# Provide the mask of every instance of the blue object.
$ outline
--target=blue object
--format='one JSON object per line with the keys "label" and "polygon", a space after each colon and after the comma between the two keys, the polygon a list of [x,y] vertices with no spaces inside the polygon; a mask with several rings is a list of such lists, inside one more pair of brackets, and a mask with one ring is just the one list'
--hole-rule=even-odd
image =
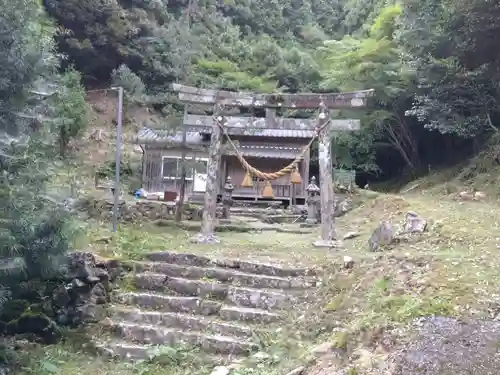
{"label": "blue object", "polygon": [[140,189],[136,191],[135,194],[135,198],[139,200],[141,198],[142,194],[141,190]]}

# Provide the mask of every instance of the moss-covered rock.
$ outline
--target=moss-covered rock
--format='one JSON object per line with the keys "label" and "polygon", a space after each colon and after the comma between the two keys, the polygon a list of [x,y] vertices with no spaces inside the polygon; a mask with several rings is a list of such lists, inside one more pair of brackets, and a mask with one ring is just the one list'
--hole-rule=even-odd
{"label": "moss-covered rock", "polygon": [[49,344],[56,343],[61,338],[61,334],[60,330],[53,320],[43,313],[33,312],[24,312],[18,320],[9,323],[11,329],[17,329],[12,333],[25,334],[33,334],[39,337],[45,343]]}
{"label": "moss-covered rock", "polygon": [[7,323],[13,320],[17,320],[29,307],[30,305],[27,300],[15,299],[7,302],[4,306],[1,314],[0,315],[0,321],[6,323]]}

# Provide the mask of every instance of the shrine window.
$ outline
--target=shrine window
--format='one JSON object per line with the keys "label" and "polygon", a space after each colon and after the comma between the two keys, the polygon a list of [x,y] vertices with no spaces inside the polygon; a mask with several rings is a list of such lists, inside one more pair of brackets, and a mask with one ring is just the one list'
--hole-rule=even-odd
{"label": "shrine window", "polygon": [[[162,156],[162,166],[161,175],[163,179],[170,180],[175,180],[181,178],[182,170],[182,158],[177,156]],[[206,173],[207,165],[207,158],[198,158],[186,157],[184,161],[185,165],[186,177],[187,180],[193,180],[195,174],[202,174]]]}

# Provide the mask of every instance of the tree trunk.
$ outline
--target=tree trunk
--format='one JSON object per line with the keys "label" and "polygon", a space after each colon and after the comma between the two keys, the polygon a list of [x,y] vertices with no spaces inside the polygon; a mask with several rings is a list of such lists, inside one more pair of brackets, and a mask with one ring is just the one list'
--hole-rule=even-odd
{"label": "tree trunk", "polygon": [[67,138],[66,131],[64,125],[61,125],[59,133],[59,140],[60,154],[63,158],[64,157],[66,153],[67,143]]}
{"label": "tree trunk", "polygon": [[407,165],[411,170],[415,170],[415,167],[403,144],[403,142],[400,135],[393,128],[390,123],[389,125],[385,126],[385,128],[388,134],[389,140],[389,141],[393,146],[400,154]]}

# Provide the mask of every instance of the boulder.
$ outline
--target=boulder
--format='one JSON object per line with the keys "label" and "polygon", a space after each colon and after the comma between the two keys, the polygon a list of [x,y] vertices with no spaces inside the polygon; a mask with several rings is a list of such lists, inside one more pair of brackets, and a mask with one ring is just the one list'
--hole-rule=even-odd
{"label": "boulder", "polygon": [[34,335],[45,343],[48,344],[55,344],[61,337],[61,333],[59,328],[53,320],[43,313],[26,311],[17,319],[13,320],[6,325],[6,333],[11,334],[25,334]]}
{"label": "boulder", "polygon": [[[334,215],[336,217],[340,217],[351,211],[354,208],[353,201],[348,197],[341,198],[339,197],[335,204]],[[336,198],[338,197],[337,195]]]}
{"label": "boulder", "polygon": [[405,226],[404,228],[405,232],[410,233],[422,233],[426,230],[427,226],[427,221],[418,215],[417,213],[411,211],[407,213],[405,221]]}
{"label": "boulder", "polygon": [[390,244],[394,242],[395,236],[395,231],[392,223],[388,221],[384,221],[375,229],[371,236],[369,240],[368,239],[369,250],[373,252],[380,251],[382,247]]}

